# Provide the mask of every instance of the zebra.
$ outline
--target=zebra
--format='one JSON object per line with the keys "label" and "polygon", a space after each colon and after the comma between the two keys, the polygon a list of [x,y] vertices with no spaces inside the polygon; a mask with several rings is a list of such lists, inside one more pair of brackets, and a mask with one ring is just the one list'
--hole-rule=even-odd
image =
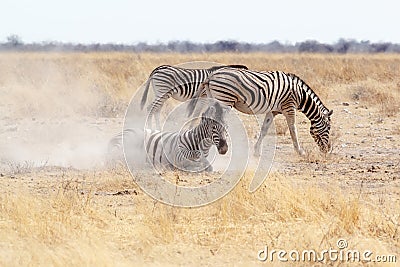
{"label": "zebra", "polygon": [[230,107],[234,107],[241,112],[248,114],[266,114],[259,137],[254,147],[254,153],[257,157],[260,153],[261,142],[266,135],[270,125],[277,114],[282,114],[285,116],[295,150],[301,155],[305,154],[304,150],[300,147],[298,139],[295,118],[296,109],[304,113],[311,122],[310,133],[322,152],[326,153],[331,151],[331,144],[329,141],[329,135],[331,124],[331,116],[334,110],[329,110],[311,88],[300,78],[295,74],[278,71],[260,72],[247,70],[233,69],[222,69],[211,74],[201,86],[188,107],[189,115],[193,113],[199,96],[206,95],[213,98]]}
{"label": "zebra", "polygon": [[153,70],[145,84],[145,89],[141,101],[141,109],[143,109],[147,99],[150,83],[152,83],[155,96],[154,101],[147,107],[149,121],[149,125],[151,125],[153,116],[155,116],[157,128],[160,128],[160,111],[166,100],[171,97],[182,102],[191,99],[201,83],[213,72],[224,67],[246,69],[248,68],[243,65],[230,65],[216,66],[206,69],[189,69],[167,65],[161,65]]}
{"label": "zebra", "polygon": [[[115,154],[116,150],[122,151],[122,137],[124,140],[125,148],[125,152],[130,153],[126,149],[136,149],[135,159],[142,163],[146,161],[151,164],[157,169],[165,169],[169,170],[178,169],[186,171],[212,171],[213,169],[207,158],[212,145],[216,146],[219,154],[225,155],[228,150],[226,123],[224,121],[224,109],[220,104],[216,103],[208,108],[202,115],[199,124],[193,128],[182,132],[168,132],[148,129],[142,130],[134,128],[128,128],[110,140],[109,145],[109,154]],[[147,159],[136,159],[140,155],[147,155]]]}

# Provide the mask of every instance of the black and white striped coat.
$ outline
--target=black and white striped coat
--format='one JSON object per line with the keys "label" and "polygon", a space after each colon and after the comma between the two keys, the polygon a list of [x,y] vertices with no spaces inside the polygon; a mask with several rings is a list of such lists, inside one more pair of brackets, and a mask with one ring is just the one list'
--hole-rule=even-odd
{"label": "black and white striped coat", "polygon": [[201,83],[204,82],[211,73],[222,68],[236,68],[247,69],[247,67],[242,65],[231,65],[217,66],[206,69],[189,69],[167,65],[162,65],[153,70],[145,84],[145,89],[141,101],[141,109],[143,109],[146,102],[150,84],[152,85],[155,97],[152,103],[148,107],[148,111],[149,125],[151,126],[153,116],[155,115],[157,127],[160,128],[159,113],[165,102],[171,97],[179,101],[183,102],[192,98]]}
{"label": "black and white striped coat", "polygon": [[[198,91],[195,98],[205,95],[211,97],[228,106],[233,107],[242,112],[248,114],[266,114],[260,135],[255,145],[255,154],[259,155],[262,139],[264,138],[273,119],[278,114],[284,114],[288,125],[295,150],[300,154],[304,154],[304,150],[300,146],[298,140],[295,122],[295,114],[297,109],[303,112],[311,122],[310,134],[323,152],[328,152],[331,148],[329,140],[330,122],[330,118],[332,111],[325,107],[320,99],[308,85],[304,81],[294,74],[288,74],[281,71],[260,72],[247,70],[235,69],[220,69],[209,75],[209,76]],[[188,108],[191,115],[194,111],[197,99],[193,99]]]}
{"label": "black and white striped coat", "polygon": [[[209,108],[202,114],[200,123],[192,129],[180,132],[168,132],[146,129],[145,131],[138,129],[129,128],[113,138],[109,143],[109,154],[113,154],[116,149],[122,151],[122,143],[124,143],[125,154],[131,153],[134,160],[143,161],[145,160],[152,165],[158,170],[173,169],[178,169],[186,171],[199,171],[203,170],[212,171],[212,167],[207,158],[212,145],[216,146],[219,154],[224,154],[228,151],[227,136],[225,125],[223,121],[223,110],[219,104],[209,107]],[[147,159],[142,158],[147,156]]]}

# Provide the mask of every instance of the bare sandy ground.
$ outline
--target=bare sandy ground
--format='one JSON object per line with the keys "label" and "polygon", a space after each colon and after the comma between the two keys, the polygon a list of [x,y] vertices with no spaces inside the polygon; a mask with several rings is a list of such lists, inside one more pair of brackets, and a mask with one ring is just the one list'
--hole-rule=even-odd
{"label": "bare sandy ground", "polygon": [[[374,108],[369,108],[357,102],[345,102],[345,106],[337,101],[332,101],[329,105],[335,112],[333,131],[334,148],[333,153],[325,157],[319,153],[315,144],[308,133],[307,119],[302,114],[298,114],[300,139],[308,153],[305,157],[297,156],[294,151],[288,131],[283,129],[284,133],[279,133],[276,146],[276,153],[272,167],[272,172],[279,172],[293,178],[299,175],[301,179],[292,179],[297,182],[303,182],[303,176],[317,177],[322,181],[337,179],[345,190],[347,186],[361,188],[375,194],[393,190],[398,201],[398,196],[400,168],[399,163],[400,153],[399,130],[400,120],[398,116],[383,119]],[[4,181],[12,176],[38,170],[42,171],[57,166],[78,172],[92,169],[100,171],[108,168],[106,158],[106,150],[109,139],[122,129],[123,118],[96,118],[86,117],[78,118],[71,117],[60,119],[44,119],[26,118],[22,119],[4,118],[1,122],[0,146],[3,154],[1,169]],[[279,127],[286,128],[286,123],[283,116],[276,118]],[[255,133],[251,145],[255,144],[258,129],[251,130]],[[341,125],[337,125],[339,120]]]}
{"label": "bare sandy ground", "polygon": [[[0,249],[0,265],[44,265],[67,266],[84,264],[125,265],[211,265],[234,264],[246,266],[260,263],[257,259],[257,251],[267,244],[276,248],[291,249],[322,248],[333,246],[338,238],[345,237],[353,247],[371,249],[381,253],[399,255],[400,159],[400,112],[388,115],[379,104],[371,104],[374,100],[352,98],[345,94],[332,94],[338,87],[334,85],[325,89],[330,98],[324,98],[326,106],[334,110],[332,131],[333,153],[326,156],[321,155],[308,132],[309,122],[302,114],[298,114],[299,139],[307,151],[305,158],[296,155],[283,117],[276,117],[277,145],[271,174],[260,189],[253,195],[247,191],[250,169],[235,190],[222,199],[206,207],[197,209],[175,209],[154,201],[135,184],[131,175],[123,166],[108,165],[105,156],[107,141],[123,127],[123,116],[105,116],[100,112],[78,112],[76,108],[96,106],[104,96],[96,93],[83,93],[80,99],[66,102],[55,110],[51,99],[29,95],[24,103],[23,93],[10,96],[0,106],[0,191],[2,207],[0,217]],[[215,178],[215,174],[188,175],[170,174],[184,186],[196,179],[205,184]],[[2,76],[1,93],[25,91],[21,83],[13,83],[14,88],[9,90],[7,80]],[[259,130],[249,125],[248,130],[253,144]],[[66,87],[51,96],[60,98]],[[340,90],[354,90],[352,84]],[[398,69],[398,59],[390,63]],[[117,107],[123,111],[126,102]],[[110,253],[108,258],[98,253]]]}

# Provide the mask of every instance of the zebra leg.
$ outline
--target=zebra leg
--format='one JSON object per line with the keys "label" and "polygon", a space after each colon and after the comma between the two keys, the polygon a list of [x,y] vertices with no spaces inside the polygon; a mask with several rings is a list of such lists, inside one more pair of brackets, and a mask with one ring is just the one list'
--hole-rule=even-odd
{"label": "zebra leg", "polygon": [[161,129],[160,118],[160,110],[157,110],[154,114],[154,115],[156,122],[156,129]]}
{"label": "zebra leg", "polygon": [[171,91],[169,91],[161,95],[157,95],[155,100],[153,102],[148,113],[149,117],[149,122],[152,122],[151,117],[154,116],[156,120],[156,128],[161,130],[160,117],[161,110],[166,100],[167,100],[171,97],[173,92]]}
{"label": "zebra leg", "polygon": [[155,119],[156,123],[156,127],[155,129],[159,130],[161,129],[160,122],[160,113],[157,109],[156,111],[150,109],[149,114],[148,112],[147,124],[146,128],[148,128],[152,129],[153,125],[153,116]]}
{"label": "zebra leg", "polygon": [[175,162],[175,167],[183,171],[190,172],[198,172],[204,169],[203,163],[200,161],[196,161],[188,159],[182,159],[178,162]]}
{"label": "zebra leg", "polygon": [[211,164],[206,157],[202,156],[201,161],[200,159],[201,165],[199,166],[199,170],[207,172],[212,172],[213,170],[213,168]]}
{"label": "zebra leg", "polygon": [[294,147],[297,153],[301,155],[305,155],[305,154],[304,150],[300,147],[298,139],[297,129],[295,123],[296,122],[295,115],[295,109],[287,111],[283,113],[286,118],[288,126],[292,140]]}
{"label": "zebra leg", "polygon": [[198,165],[200,163],[201,153],[200,151],[196,150],[191,150],[184,147],[180,147],[179,143],[178,145],[177,143],[177,148],[171,153],[174,153],[173,158],[173,164],[172,164],[174,167],[184,171],[191,171],[194,169],[194,165]]}
{"label": "zebra leg", "polygon": [[151,109],[149,107],[148,111],[149,109],[147,116],[147,123],[146,128],[147,128],[151,129],[152,127],[152,120],[153,114],[151,113],[150,112]]}
{"label": "zebra leg", "polygon": [[149,105],[148,114],[148,121],[147,126],[148,124],[149,128],[152,128],[153,117],[155,117],[156,123],[156,129],[160,129],[160,111],[162,107],[165,100],[162,99],[164,98],[157,98],[157,99],[153,101],[153,102],[150,107]]}
{"label": "zebra leg", "polygon": [[256,157],[260,156],[261,149],[261,145],[262,141],[266,135],[271,124],[274,118],[278,113],[276,112],[268,112],[266,115],[262,125],[259,137],[254,147],[254,156],[256,156]]}
{"label": "zebra leg", "polygon": [[208,172],[212,172],[213,171],[213,167],[210,162],[206,159],[205,160],[203,163],[203,167],[206,169],[204,171]]}
{"label": "zebra leg", "polygon": [[201,172],[212,172],[213,170],[213,168],[210,162],[205,158],[203,158],[203,159],[199,161],[193,162],[192,163],[190,171]]}
{"label": "zebra leg", "polygon": [[201,159],[194,160],[196,159],[192,159],[184,158],[179,160],[175,160],[175,167],[184,171],[198,172],[205,171],[209,172],[213,170],[212,166],[208,160],[204,157],[199,158]]}

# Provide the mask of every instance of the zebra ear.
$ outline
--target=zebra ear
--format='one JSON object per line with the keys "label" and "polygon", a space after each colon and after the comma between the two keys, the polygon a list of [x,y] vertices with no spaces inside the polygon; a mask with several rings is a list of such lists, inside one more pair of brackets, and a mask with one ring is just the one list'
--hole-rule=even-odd
{"label": "zebra ear", "polygon": [[222,107],[224,115],[225,114],[227,113],[232,109],[228,106],[224,106],[225,107]]}
{"label": "zebra ear", "polygon": [[208,109],[208,115],[212,117],[215,117],[216,113],[216,108],[214,106],[210,106]]}
{"label": "zebra ear", "polygon": [[331,110],[327,112],[326,111],[323,113],[326,118],[328,118],[333,114],[333,110]]}

